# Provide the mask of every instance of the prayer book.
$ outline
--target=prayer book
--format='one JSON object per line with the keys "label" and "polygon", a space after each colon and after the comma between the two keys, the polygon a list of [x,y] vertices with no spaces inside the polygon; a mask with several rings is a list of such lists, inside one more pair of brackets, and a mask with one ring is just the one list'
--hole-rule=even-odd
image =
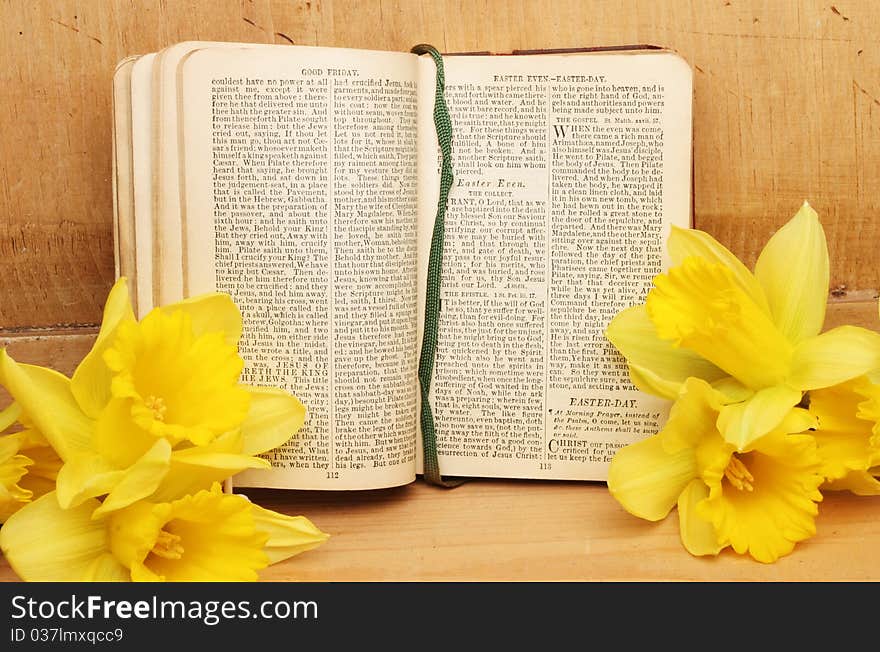
{"label": "prayer book", "polygon": [[[322,47],[187,42],[121,61],[114,76],[114,161],[117,273],[128,277],[140,318],[155,306],[213,290],[230,293],[243,314],[243,383],[285,387],[308,407],[307,423],[286,444],[266,455],[274,469],[236,475],[235,486],[301,489],[368,489],[410,484],[423,472],[426,450],[443,476],[603,480],[615,449],[659,431],[667,415],[667,402],[635,389],[624,361],[602,334],[617,311],[640,302],[666,264],[664,243],[672,225],[688,227],[691,221],[692,70],[678,54],[655,47],[442,55]],[[451,129],[451,183],[442,189],[443,158],[435,111],[444,103]],[[423,406],[418,370],[427,331],[431,338],[430,390]],[[423,433],[426,406],[432,419],[430,438]],[[440,245],[437,267],[429,269],[430,253]]]}

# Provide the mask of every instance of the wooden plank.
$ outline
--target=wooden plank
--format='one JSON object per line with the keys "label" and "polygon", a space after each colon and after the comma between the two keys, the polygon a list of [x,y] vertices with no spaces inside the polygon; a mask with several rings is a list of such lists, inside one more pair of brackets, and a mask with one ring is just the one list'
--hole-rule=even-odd
{"label": "wooden plank", "polygon": [[[821,505],[817,536],[797,546],[794,553],[772,565],[763,565],[728,551],[713,559],[693,558],[680,546],[676,514],[659,523],[647,523],[628,514],[616,503],[602,483],[473,480],[450,492],[418,483],[395,489],[345,493],[253,490],[248,494],[258,504],[289,514],[304,514],[332,537],[322,547],[265,569],[262,578],[277,581],[355,581],[658,580],[769,581],[880,580],[880,498],[867,498],[844,494],[828,494]],[[4,560],[0,560],[0,581],[12,581],[17,578]]]}
{"label": "wooden plank", "polygon": [[6,348],[9,354],[17,361],[49,367],[67,375],[71,375],[79,362],[88,352],[93,344],[97,333],[97,328],[81,328],[68,331],[51,331],[40,333],[30,333],[0,338],[0,348]]}
{"label": "wooden plank", "polygon": [[288,513],[304,513],[332,536],[323,549],[266,569],[264,577],[271,580],[365,581],[370,580],[473,580],[477,581],[534,580],[776,580],[807,581],[880,579],[880,545],[870,545],[880,541],[880,499],[841,494],[828,496],[821,507],[817,536],[797,548],[794,554],[769,567],[727,552],[712,560],[693,558],[681,547],[675,513],[660,524],[649,523],[628,515],[612,498],[603,483],[559,483],[475,480],[451,492],[420,484],[345,498],[320,492],[315,495],[287,496],[280,492],[252,492],[253,499]]}
{"label": "wooden plank", "polygon": [[[48,367],[70,376],[78,364],[91,348],[97,334],[97,328],[82,328],[65,331],[54,331],[20,334],[16,336],[0,337],[0,348],[6,348],[10,356],[20,362]],[[9,404],[10,398],[4,388],[0,385],[0,406],[4,407]]]}
{"label": "wooden plank", "polygon": [[114,63],[128,54],[148,52],[185,39],[288,43],[403,50],[418,42],[433,42],[446,51],[523,49],[652,43],[676,49],[695,69],[695,217],[697,226],[712,233],[750,263],[767,237],[808,198],[823,218],[832,255],[832,285],[844,292],[880,289],[880,260],[877,188],[880,182],[880,43],[880,4],[840,0],[834,6],[815,0],[797,2],[673,0],[598,0],[586,4],[577,0],[504,0],[415,2],[406,0],[257,0],[239,3],[108,0],[103,2],[50,1],[0,3],[0,94],[13,128],[0,130],[0,158],[13,163],[0,169],[0,251],[6,270],[0,286],[0,329],[95,324],[100,320],[100,306],[112,282],[110,83]]}
{"label": "wooden plank", "polygon": [[828,306],[824,328],[826,330],[843,325],[857,325],[880,332],[880,315],[878,315],[878,305],[877,296],[872,299],[861,301],[832,301]]}
{"label": "wooden plank", "polygon": [[[880,498],[867,498],[844,494],[828,494],[821,505],[817,535],[796,548],[794,554],[768,566],[728,552],[710,560],[691,557],[680,545],[675,514],[661,523],[647,523],[625,513],[608,493],[604,483],[474,480],[450,492],[418,483],[395,489],[363,492],[249,491],[251,498],[262,505],[289,514],[305,514],[332,537],[323,547],[266,569],[263,579],[280,581],[557,580],[630,580],[795,581],[880,580]],[[94,332],[31,335],[0,339],[14,357],[24,362],[45,364],[69,374],[94,341]],[[880,330],[876,300],[856,302],[836,302],[829,305],[827,327],[850,323]],[[0,581],[12,581],[17,578],[4,560],[0,560]]]}

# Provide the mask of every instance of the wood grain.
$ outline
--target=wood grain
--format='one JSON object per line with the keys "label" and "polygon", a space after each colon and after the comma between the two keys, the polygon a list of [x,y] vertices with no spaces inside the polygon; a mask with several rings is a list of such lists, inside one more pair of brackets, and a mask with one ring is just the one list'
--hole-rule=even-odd
{"label": "wood grain", "polygon": [[[473,480],[450,492],[418,483],[394,489],[350,493],[253,490],[248,492],[252,500],[268,508],[290,514],[304,514],[332,537],[319,548],[266,569],[261,576],[268,581],[552,581],[560,580],[661,581],[691,580],[704,581],[795,581],[880,580],[880,499],[829,493],[821,505],[816,536],[797,546],[793,554],[767,566],[727,551],[713,559],[692,558],[680,545],[676,514],[659,523],[649,523],[628,515],[612,498],[603,483]],[[0,559],[0,582],[18,579],[4,560]]]}
{"label": "wood grain", "polygon": [[[675,515],[659,523],[648,523],[626,514],[611,497],[604,483],[473,480],[450,492],[418,483],[395,489],[359,492],[330,492],[250,490],[248,495],[259,504],[289,514],[305,514],[332,537],[322,547],[264,570],[263,579],[279,581],[506,581],[510,580],[721,581],[880,581],[880,497],[859,497],[848,494],[827,494],[820,507],[816,536],[797,546],[794,553],[772,565],[763,565],[727,551],[712,559],[693,558],[681,547]],[[0,339],[18,361],[47,365],[69,374],[91,346],[93,333],[39,334]],[[830,303],[826,323],[828,328],[848,323],[880,330],[876,301]],[[0,557],[0,582],[18,579],[7,563]]]}
{"label": "wood grain", "polygon": [[852,0],[783,2],[760,0],[597,0],[587,3],[576,0],[434,0],[188,1],[106,0],[101,2],[6,0],[0,4],[0,93],[9,126],[0,131],[0,252],[5,266],[0,282],[0,330],[93,325],[100,320],[102,302],[113,280],[110,113],[112,71],[117,61],[129,54],[150,52],[185,39],[311,44],[405,51],[417,42],[432,42],[447,51],[526,49],[652,43],[675,49],[693,65],[695,73],[695,221],[751,264],[768,236],[808,198],[823,218],[832,255],[832,286],[840,293],[876,292],[880,284],[880,260],[877,189],[880,177],[880,4]]}

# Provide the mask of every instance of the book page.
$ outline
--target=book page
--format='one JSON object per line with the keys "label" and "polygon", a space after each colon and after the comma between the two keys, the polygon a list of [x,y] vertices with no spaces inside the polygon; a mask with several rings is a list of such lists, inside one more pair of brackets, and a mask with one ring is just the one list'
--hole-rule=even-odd
{"label": "book page", "polygon": [[285,446],[267,455],[274,470],[237,475],[235,486],[265,486],[307,489],[358,489],[400,485],[415,480],[417,292],[416,57],[410,54],[289,46],[254,49],[203,49],[189,55],[181,66],[184,218],[184,275],[192,294],[218,289],[230,293],[244,314],[245,334],[240,349],[247,366],[242,379],[249,384],[283,386],[300,398],[309,410],[306,426]]}
{"label": "book page", "polygon": [[[134,282],[135,270],[135,254],[133,190],[132,168],[131,75],[133,66],[138,57],[130,55],[118,63],[113,78],[113,94],[112,98],[113,114],[112,144],[113,150],[112,169],[114,223],[114,253],[116,277],[124,276]],[[131,283],[133,301],[136,301],[136,283]]]}
{"label": "book page", "polygon": [[[440,471],[445,475],[602,480],[615,449],[656,432],[666,417],[666,402],[637,391],[629,380],[625,363],[602,334],[617,311],[643,300],[652,280],[665,263],[664,244],[671,224],[690,224],[691,132],[691,71],[681,58],[664,52],[624,53],[445,57],[446,97],[452,119],[454,184],[449,199],[443,264],[438,348],[431,397],[437,433]],[[421,289],[438,189],[436,141],[424,143],[419,156],[424,168],[420,221]],[[433,62],[422,59],[423,78],[434,79]],[[433,92],[433,84],[422,80],[421,93]]]}
{"label": "book page", "polygon": [[154,186],[152,162],[155,132],[153,115],[152,70],[156,54],[148,54],[141,57],[133,64],[131,74],[132,188],[133,195],[135,271],[132,292],[134,309],[139,318],[143,318],[154,306],[154,233],[153,190]]}
{"label": "book page", "polygon": [[183,236],[181,232],[181,174],[180,165],[181,153],[179,115],[179,70],[181,62],[192,52],[209,47],[240,49],[244,47],[259,47],[263,46],[220,42],[186,41],[169,46],[155,55],[152,66],[152,120],[154,130],[151,160],[153,181],[152,210],[154,216],[153,263],[155,272],[154,291],[157,302],[162,305],[180,300],[189,294],[183,271]]}

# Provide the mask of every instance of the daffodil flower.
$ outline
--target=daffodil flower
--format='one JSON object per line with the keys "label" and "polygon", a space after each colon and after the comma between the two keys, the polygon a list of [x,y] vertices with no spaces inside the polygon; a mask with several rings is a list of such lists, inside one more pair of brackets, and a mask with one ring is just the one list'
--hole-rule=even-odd
{"label": "daffodil flower", "polygon": [[[4,522],[15,512],[33,500],[53,490],[57,473],[61,465],[61,460],[45,439],[37,431],[24,425],[19,431],[0,435],[0,523]],[[5,432],[17,422],[21,423],[26,420],[18,404],[14,403],[0,413],[0,432]]]}
{"label": "daffodil flower", "polygon": [[252,581],[258,579],[258,572],[269,565],[309,550],[323,543],[328,537],[305,517],[280,514],[257,506],[243,496],[223,493],[216,482],[211,488],[168,502],[138,501],[108,515],[92,518],[98,503],[92,498],[71,509],[61,509],[54,494],[47,494],[10,518],[0,531],[0,548],[17,574],[26,581]]}
{"label": "daffodil flower", "polygon": [[826,480],[823,489],[834,490],[848,490],[859,495],[880,495],[880,482],[877,478],[880,474],[880,387],[864,376],[848,382],[809,393],[809,411],[817,418],[817,428],[813,434],[822,463],[821,471]]}
{"label": "daffodil flower", "polygon": [[829,282],[829,261],[824,233],[814,210],[805,202],[796,215],[771,238],[759,256],[753,273],[716,240],[702,231],[673,228],[667,245],[673,265],[668,272],[657,276],[644,304],[622,311],[609,325],[605,335],[627,359],[632,380],[643,391],[674,400],[686,378],[698,377],[714,385],[726,398],[722,431],[726,440],[743,451],[757,439],[774,429],[802,398],[803,392],[833,386],[880,368],[880,334],[855,326],[843,326],[820,334],[824,320]]}
{"label": "daffodil flower", "polygon": [[6,387],[65,462],[57,477],[57,497],[62,508],[77,507],[90,499],[107,495],[96,507],[96,516],[118,510],[147,497],[164,502],[209,487],[214,483],[248,468],[269,468],[269,462],[255,456],[284,444],[304,423],[305,409],[297,399],[281,389],[254,387],[238,383],[243,362],[236,351],[242,328],[240,313],[228,294],[212,293],[158,308],[139,322],[135,322],[125,279],[119,280],[109,294],[98,339],[70,379],[50,369],[17,363],[4,351],[0,351],[0,383]]}
{"label": "daffodil flower", "polygon": [[815,534],[815,519],[822,496],[818,488],[823,481],[815,441],[810,434],[799,434],[815,426],[815,419],[803,408],[791,408],[775,428],[742,450],[729,443],[719,430],[726,398],[702,379],[688,378],[682,385],[680,396],[673,406],[664,429],[658,434],[620,449],[613,458],[609,469],[608,488],[626,510],[638,517],[652,521],[662,521],[677,504],[681,540],[688,551],[695,555],[714,555],[730,545],[739,554],[747,553],[760,562],[771,562],[791,551],[796,543]]}

